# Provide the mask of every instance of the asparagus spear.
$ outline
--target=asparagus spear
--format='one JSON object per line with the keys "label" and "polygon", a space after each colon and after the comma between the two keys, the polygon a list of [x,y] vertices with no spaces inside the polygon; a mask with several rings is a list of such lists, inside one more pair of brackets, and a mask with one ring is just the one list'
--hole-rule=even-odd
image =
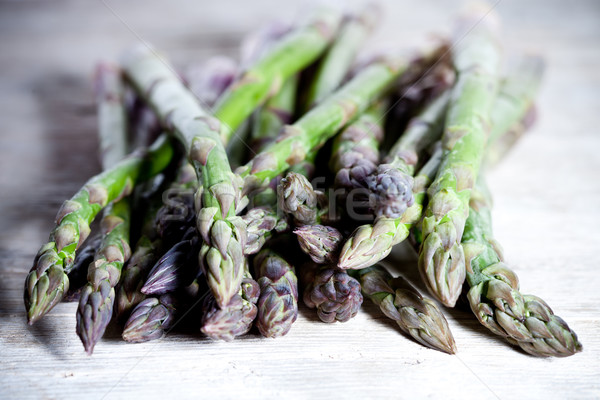
{"label": "asparagus spear", "polygon": [[447,322],[445,318],[434,302],[422,296],[407,280],[400,276],[393,278],[385,268],[379,264],[356,272],[361,284],[363,293],[379,306],[385,315],[396,322],[402,331],[410,335],[418,342],[425,346],[451,354],[456,352],[455,342]]}
{"label": "asparagus spear", "polygon": [[334,263],[337,259],[343,238],[342,234],[334,227],[322,225],[306,225],[293,230],[297,237],[302,251],[311,257],[314,262],[320,264],[329,264]]}
{"label": "asparagus spear", "polygon": [[169,66],[152,52],[147,50],[134,53],[125,63],[125,70],[135,87],[155,110],[163,125],[173,127],[174,132],[183,144],[190,161],[195,168],[200,188],[196,195],[196,214],[198,230],[203,239],[200,257],[202,268],[206,271],[209,284],[219,305],[225,306],[238,290],[242,277],[244,231],[243,222],[234,212],[240,205],[237,180],[231,171],[228,159],[219,135],[221,123],[227,124],[227,121],[220,121],[208,115],[191,93],[185,88]]}
{"label": "asparagus spear", "polygon": [[560,317],[556,316],[544,301],[535,296],[521,294],[517,275],[505,264],[500,246],[493,238],[490,212],[492,200],[483,177],[480,175],[470,202],[470,210],[462,239],[467,269],[467,282],[470,289],[467,296],[472,310],[482,324],[496,334],[505,337],[520,346],[524,351],[536,356],[569,356],[581,350],[582,346],[576,335]]}
{"label": "asparagus spear", "polygon": [[70,199],[63,204],[57,215],[56,226],[50,234],[49,242],[43,245],[35,258],[33,266],[26,279],[24,297],[29,323],[34,323],[54,307],[61,300],[69,285],[67,273],[71,270],[76,251],[89,235],[91,223],[99,212],[111,202],[129,194],[136,183],[143,181],[157,174],[169,164],[173,153],[172,144],[165,135],[159,137],[149,149],[139,149],[113,167],[92,178]]}
{"label": "asparagus spear", "polygon": [[287,334],[298,316],[298,293],[297,280],[293,267],[271,249],[267,248],[262,250],[254,259],[254,265],[260,288],[260,296],[257,304],[258,310],[256,325],[263,336],[275,338]]}
{"label": "asparagus spear", "polygon": [[452,91],[443,139],[445,154],[435,179],[428,190],[429,203],[423,214],[422,227],[423,240],[419,253],[419,271],[430,292],[446,306],[453,307],[460,293],[465,277],[465,264],[463,251],[460,242],[468,212],[468,203],[471,191],[476,179],[487,140],[490,113],[497,90],[500,52],[497,40],[497,17],[489,12],[483,20],[478,13],[472,12],[462,16],[454,36],[461,39],[455,43],[453,62],[457,72],[457,81]]}
{"label": "asparagus spear", "polygon": [[[175,180],[163,194],[165,203],[156,211],[152,206],[147,213],[148,220],[130,260],[124,267],[120,284],[117,290],[117,316],[123,317],[146,297],[141,291],[144,283],[143,279],[158,259],[165,243],[167,247],[180,239],[193,222],[193,194],[197,188],[197,182],[194,169],[187,161],[183,161],[180,166]],[[210,59],[198,69],[189,70],[187,76],[190,88],[205,105],[212,106],[217,99],[232,82],[236,72],[236,65],[231,59],[223,57],[215,57]]]}
{"label": "asparagus spear", "polygon": [[130,213],[129,198],[124,198],[108,207],[101,223],[103,235],[102,243],[96,254],[94,262],[90,266],[88,272],[88,283],[82,290],[77,313],[77,322],[76,331],[83,343],[85,349],[88,354],[92,354],[95,345],[102,336],[112,316],[115,297],[115,288],[120,278],[120,274],[124,263],[129,259],[131,252],[129,245]]}
{"label": "asparagus spear", "polygon": [[332,39],[340,23],[341,17],[338,13],[328,10],[323,10],[314,17],[307,25],[297,29],[285,36],[262,56],[254,65],[248,67],[241,76],[226,92],[217,102],[215,112],[216,116],[222,123],[220,129],[223,142],[227,142],[231,137],[236,127],[250,115],[258,105],[262,103],[271,95],[278,92],[282,84],[291,77],[314,61],[326,48]]}
{"label": "asparagus spear", "polygon": [[317,70],[309,88],[306,101],[309,109],[321,102],[340,86],[357,54],[359,49],[380,18],[380,9],[374,4],[370,4],[359,13],[346,16],[337,35],[331,46],[319,64]]}
{"label": "asparagus spear", "polygon": [[306,114],[293,124],[285,126],[278,142],[269,146],[257,155],[248,163],[236,171],[244,180],[245,192],[257,187],[265,186],[272,179],[284,171],[290,166],[301,162],[311,150],[318,147],[362,112],[385,91],[388,86],[397,78],[406,67],[406,63],[397,61],[383,60],[371,65],[363,70],[350,81]]}
{"label": "asparagus spear", "polygon": [[303,300],[306,306],[317,309],[317,313],[320,319],[324,322],[331,323],[337,321],[342,322],[346,322],[356,315],[362,303],[363,299],[359,282],[345,271],[331,266],[321,266],[311,263],[303,265],[300,276],[304,285]]}
{"label": "asparagus spear", "polygon": [[394,145],[382,164],[378,165],[374,172],[365,178],[369,190],[375,197],[375,213],[376,217],[385,216],[391,218],[399,218],[410,205],[414,202],[412,191],[414,170],[418,160],[418,155],[428,146],[439,139],[444,121],[450,92],[446,92],[436,99],[417,116],[411,120],[407,129]]}
{"label": "asparagus spear", "polygon": [[368,267],[388,256],[393,246],[405,240],[408,236],[413,225],[420,219],[426,196],[426,191],[441,162],[442,154],[442,146],[438,144],[431,157],[415,177],[413,189],[414,195],[414,202],[401,217],[396,218],[378,217],[373,224],[366,224],[358,227],[344,244],[339,257],[338,267],[344,269],[359,269]]}
{"label": "asparagus spear", "polygon": [[[120,279],[121,270],[131,255],[130,243],[131,205],[129,197],[124,197],[106,208],[101,222],[102,234],[101,243],[88,270],[88,282],[82,290],[76,317],[77,321],[76,331],[82,342],[87,353],[91,355],[95,345],[102,336],[112,316],[115,297],[115,288]],[[126,154],[128,125],[124,120],[124,107],[122,97],[116,96],[122,92],[120,71],[110,71],[116,84],[112,87],[112,92],[100,97],[99,108],[99,132],[100,146],[103,151],[101,155],[101,161],[104,169],[109,168]],[[120,103],[120,107],[115,105],[107,110],[105,101],[116,101]],[[120,121],[118,125],[107,123],[101,119]]]}
{"label": "asparagus spear", "polygon": [[[253,150],[260,151],[276,140],[282,127],[290,122],[294,112],[298,82],[297,74],[285,81],[280,91],[271,97],[256,113],[254,119],[254,125],[251,134],[252,141],[251,146]],[[266,188],[253,197],[253,208],[249,209],[242,218],[247,226],[247,238],[244,253],[248,255],[258,253],[266,241],[275,233],[280,233],[290,229],[286,218],[276,211],[277,197],[272,188]],[[259,47],[268,49],[269,42],[276,39],[284,33],[281,27],[275,30],[271,29],[267,37],[263,39]]]}

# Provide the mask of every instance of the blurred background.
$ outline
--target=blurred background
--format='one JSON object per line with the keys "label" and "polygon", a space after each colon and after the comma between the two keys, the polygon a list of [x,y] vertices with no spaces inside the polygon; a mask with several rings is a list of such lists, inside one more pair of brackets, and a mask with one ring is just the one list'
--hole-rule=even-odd
{"label": "blurred background", "polygon": [[[162,345],[136,365],[136,352],[150,352],[149,347],[131,347],[131,360],[121,354],[122,372],[108,370],[119,344],[114,340],[90,360],[83,353],[74,332],[73,304],[57,306],[58,321],[44,327],[55,339],[25,327],[21,286],[39,245],[46,240],[58,206],[100,168],[97,158],[96,115],[91,80],[95,62],[116,61],[123,50],[142,41],[154,44],[179,68],[200,63],[216,53],[237,57],[241,37],[273,20],[295,21],[316,3],[299,0],[208,1],[108,0],[91,1],[59,0],[55,1],[0,1],[0,347],[4,364],[0,367],[0,389],[13,398],[26,386],[52,398],[74,395],[95,379],[93,371],[102,370],[107,384],[120,383],[113,393],[120,398],[132,393],[171,394],[168,382],[178,382],[184,395],[201,388],[207,395],[231,397],[253,393],[277,395],[289,390],[299,398],[305,385],[315,381],[314,396],[338,391],[340,397],[397,398],[395,390],[406,384],[410,394],[419,397],[445,392],[449,398],[513,398],[527,394],[529,398],[589,398],[599,396],[599,290],[596,255],[600,242],[600,184],[598,180],[600,139],[600,1],[591,0],[567,1],[555,0],[504,0],[491,2],[501,18],[506,52],[537,52],[547,59],[547,72],[539,97],[539,122],[489,179],[495,197],[496,237],[503,243],[525,286],[558,308],[559,312],[580,335],[585,352],[565,360],[534,360],[493,341],[476,324],[460,322],[466,316],[456,311],[449,319],[459,346],[461,362],[417,348],[404,339],[390,354],[388,345],[402,339],[389,326],[373,325],[373,317],[362,312],[354,322],[332,328],[301,318],[289,336],[277,342],[253,340],[198,349],[194,341]],[[464,2],[441,0],[404,1],[381,1],[384,12],[381,24],[365,50],[409,49],[452,30],[452,19]],[[24,371],[27,348],[40,352],[41,371]],[[72,392],[57,392],[54,387],[39,384],[46,379],[61,383],[71,373]],[[365,375],[377,380],[378,389],[368,392],[362,383]],[[170,367],[159,367],[160,379],[148,374],[162,364],[160,357],[171,362]],[[354,8],[364,1],[337,2]],[[372,343],[374,329],[381,339],[380,346]],[[128,371],[124,383],[118,374]]]}

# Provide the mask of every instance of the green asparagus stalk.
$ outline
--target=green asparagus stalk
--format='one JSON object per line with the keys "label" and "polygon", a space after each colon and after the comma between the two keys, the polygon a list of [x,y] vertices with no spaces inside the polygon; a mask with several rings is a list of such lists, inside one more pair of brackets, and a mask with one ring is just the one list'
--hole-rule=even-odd
{"label": "green asparagus stalk", "polygon": [[[254,175],[257,166],[269,167],[269,159],[279,152],[290,156],[280,171],[274,171],[271,175],[264,178],[263,182],[273,178],[279,173],[286,169],[286,165],[299,165],[302,160],[315,155],[312,149],[317,148],[345,124],[347,120],[351,119],[367,106],[371,97],[375,96],[372,85],[376,84],[376,79],[384,82],[378,83],[380,91],[394,78],[395,74],[385,67],[385,63],[381,62],[368,73],[354,80],[298,121],[295,125],[286,126],[277,142],[255,157],[251,163],[251,167],[242,168],[237,171],[243,174],[251,171]],[[328,201],[324,195],[313,190],[305,175],[309,172],[298,170],[287,175],[278,185],[278,194],[279,208],[285,212],[292,215],[297,225],[308,225],[318,223],[322,214],[326,214]],[[300,149],[308,135],[302,135],[302,132],[315,135],[316,140],[320,134],[322,139],[313,143],[304,144],[305,149],[298,153],[298,159],[292,160],[293,152]],[[319,125],[317,119],[332,121],[330,126]],[[249,188],[257,184],[262,178],[258,178],[254,183],[250,183]],[[391,75],[379,79],[376,75]],[[255,176],[251,175],[248,180],[253,181]],[[349,106],[352,102],[356,106]]]}
{"label": "green asparagus stalk", "polygon": [[322,225],[305,225],[294,230],[301,248],[303,252],[310,256],[313,261],[318,264],[329,264],[333,263],[337,260],[343,240],[342,234],[334,227]]}
{"label": "green asparagus stalk", "polygon": [[254,124],[251,136],[252,138],[250,146],[255,152],[259,152],[270,144],[274,142],[283,126],[290,123],[293,116],[298,80],[298,76],[293,76],[284,82],[280,90],[267,101],[264,106],[259,109],[254,120]]}
{"label": "green asparagus stalk", "polygon": [[131,252],[129,245],[130,213],[129,198],[124,198],[113,204],[107,208],[101,223],[103,235],[102,243],[96,254],[95,260],[90,266],[88,272],[88,283],[82,290],[77,315],[77,322],[76,331],[83,343],[85,349],[88,354],[92,354],[95,345],[102,336],[112,316],[115,297],[115,288],[120,278],[120,274],[124,263],[129,259]]}
{"label": "green asparagus stalk", "polygon": [[404,133],[394,145],[385,159],[365,180],[370,191],[375,197],[375,213],[376,217],[385,216],[391,218],[399,218],[407,208],[411,206],[414,200],[412,191],[414,170],[418,161],[418,155],[428,146],[438,140],[441,135],[450,93],[446,92],[436,99],[417,116],[411,120],[408,127]]}
{"label": "green asparagus stalk", "polygon": [[260,296],[257,304],[258,310],[256,325],[263,336],[273,338],[282,336],[288,333],[298,314],[298,294],[297,279],[294,271],[294,267],[270,249],[263,249],[254,259],[254,265],[260,288]]}
{"label": "green asparagus stalk", "polygon": [[460,21],[456,34],[455,50],[452,60],[457,71],[457,81],[452,91],[443,139],[445,154],[435,179],[428,190],[429,203],[423,214],[422,227],[423,240],[419,253],[419,271],[429,291],[446,306],[453,307],[460,294],[465,277],[465,265],[464,254],[460,242],[468,212],[468,201],[479,170],[489,132],[490,113],[497,90],[500,53],[497,38],[497,17],[489,12],[483,20],[478,13],[473,12],[465,15]]}
{"label": "green asparagus stalk", "polygon": [[362,303],[363,299],[359,282],[345,271],[331,266],[319,266],[316,264],[308,263],[303,266],[299,276],[304,286],[303,301],[308,308],[317,308],[317,314],[322,322],[331,323],[336,321],[343,322],[347,322],[356,315]]}
{"label": "green asparagus stalk", "polygon": [[339,257],[338,267],[344,269],[360,269],[368,267],[385,258],[391,251],[393,246],[405,240],[408,236],[412,227],[421,217],[427,189],[441,163],[442,153],[441,145],[438,145],[430,158],[415,177],[413,186],[414,202],[399,218],[378,217],[373,224],[365,224],[357,228],[344,244]]}
{"label": "green asparagus stalk", "polygon": [[371,65],[363,70],[350,81],[306,114],[293,124],[285,126],[278,142],[269,146],[256,156],[247,164],[237,170],[238,174],[245,179],[244,185],[245,191],[264,186],[272,179],[283,172],[289,167],[302,161],[311,150],[318,147],[361,113],[380,96],[406,68],[406,62],[383,60]]}
{"label": "green asparagus stalk", "polygon": [[92,178],[70,199],[63,204],[57,215],[56,226],[50,234],[49,242],[42,246],[35,259],[33,267],[26,279],[24,299],[29,323],[32,324],[48,312],[61,300],[69,285],[67,274],[71,269],[77,250],[90,233],[90,225],[98,213],[111,202],[128,195],[136,184],[156,175],[169,164],[173,154],[173,148],[169,139],[163,135],[157,139],[149,149],[139,149],[113,167]]}
{"label": "green asparagus stalk", "polygon": [[500,246],[493,238],[491,219],[491,196],[486,186],[483,176],[480,175],[470,201],[470,210],[462,240],[465,256],[469,291],[467,296],[472,310],[482,324],[496,334],[504,337],[517,344],[525,351],[530,354],[543,357],[552,356],[562,357],[572,355],[582,350],[582,346],[576,335],[560,317],[556,316],[548,305],[542,300],[535,296],[521,294],[517,275],[505,264]]}
{"label": "green asparagus stalk", "polygon": [[418,342],[425,346],[451,354],[456,352],[455,342],[445,317],[432,300],[423,297],[410,283],[400,276],[393,278],[385,268],[379,265],[357,271],[363,293],[379,306],[385,315],[396,322],[402,331],[410,335]]}
{"label": "green asparagus stalk", "polygon": [[317,70],[309,88],[306,101],[309,109],[320,103],[341,85],[349,70],[361,46],[380,18],[380,9],[374,4],[370,4],[359,13],[346,16],[336,37],[332,44],[319,64]]}
{"label": "green asparagus stalk", "polygon": [[[260,151],[276,140],[282,127],[291,122],[296,104],[296,93],[298,85],[298,76],[294,75],[285,81],[280,91],[272,96],[255,114],[253,129],[251,133],[251,146],[254,151]],[[247,238],[244,251],[246,255],[258,253],[266,241],[272,234],[286,231],[289,227],[287,219],[276,211],[277,197],[272,188],[265,188],[260,194],[253,196],[252,202],[255,207],[250,209],[242,218],[247,226]],[[268,51],[270,46],[285,33],[285,28],[276,25],[268,31],[255,47],[253,53]]]}
{"label": "green asparagus stalk", "polygon": [[341,15],[328,9],[319,13],[306,25],[297,29],[286,35],[269,49],[254,65],[248,67],[241,76],[226,92],[216,104],[215,115],[222,123],[220,127],[222,142],[228,142],[237,127],[253,112],[255,108],[273,94],[278,92],[285,81],[310,64],[320,56],[331,41],[341,21]]}

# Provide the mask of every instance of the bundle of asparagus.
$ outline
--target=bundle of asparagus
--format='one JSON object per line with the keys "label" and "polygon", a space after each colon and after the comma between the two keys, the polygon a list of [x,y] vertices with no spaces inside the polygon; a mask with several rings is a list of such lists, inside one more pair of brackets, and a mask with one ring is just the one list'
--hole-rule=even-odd
{"label": "bundle of asparagus", "polygon": [[[336,10],[321,10],[304,25],[269,28],[247,40],[239,68],[231,59],[215,58],[183,79],[157,51],[146,48],[129,51],[120,66],[100,66],[96,77],[101,161],[104,169],[61,207],[48,243],[42,246],[25,281],[25,303],[29,324],[39,320],[64,298],[78,298],[77,333],[90,354],[115,314],[126,341],[141,342],[160,338],[183,320],[214,340],[231,340],[250,331],[254,325],[262,336],[273,338],[288,334],[297,318],[300,298],[326,323],[350,321],[358,312],[365,297],[371,300],[409,336],[422,345],[451,354],[458,350],[442,308],[401,276],[393,277],[382,263],[394,246],[409,238],[418,253],[418,269],[429,293],[446,307],[453,307],[463,291],[476,318],[488,329],[535,356],[568,356],[582,350],[576,335],[539,297],[521,294],[516,274],[505,265],[499,245],[492,238],[489,194],[482,171],[498,163],[532,122],[532,111],[544,64],[538,56],[518,56],[516,67],[501,73],[497,16],[472,9],[460,16],[453,38],[409,56],[390,53],[359,60],[360,48],[381,15],[370,6],[357,13],[344,15]],[[249,130],[250,155],[236,143],[228,145],[243,129]],[[104,213],[98,234],[81,249],[100,210]],[[158,125],[163,133],[150,145]]]}

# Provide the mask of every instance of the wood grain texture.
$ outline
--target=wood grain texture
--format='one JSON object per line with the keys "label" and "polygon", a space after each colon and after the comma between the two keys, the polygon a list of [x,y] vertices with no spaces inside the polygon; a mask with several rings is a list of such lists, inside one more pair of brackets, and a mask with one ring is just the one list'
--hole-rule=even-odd
{"label": "wood grain texture", "polygon": [[[176,334],[152,343],[133,345],[122,343],[117,332],[108,332],[91,357],[86,356],[75,332],[75,303],[58,305],[48,317],[33,327],[26,326],[21,287],[38,247],[46,240],[57,208],[91,175],[98,171],[95,112],[90,80],[93,64],[100,59],[115,59],[123,48],[143,38],[161,48],[178,66],[198,62],[216,53],[235,55],[241,35],[274,18],[293,18],[307,3],[256,0],[251,3],[222,0],[217,2],[153,1],[108,2],[114,13],[101,2],[53,1],[0,2],[0,263],[0,398],[173,398],[370,398],[555,399],[600,397],[600,281],[596,256],[600,246],[600,179],[600,134],[600,3],[596,1],[501,1],[497,8],[504,21],[506,49],[541,52],[548,60],[548,69],[539,103],[539,122],[489,179],[495,199],[495,231],[519,277],[523,291],[543,297],[579,334],[585,351],[567,359],[537,359],[526,355],[492,336],[464,309],[446,311],[458,348],[458,355],[450,356],[421,347],[405,337],[370,304],[366,304],[356,318],[348,323],[328,325],[318,322],[313,312],[304,308],[288,336],[271,341],[252,334],[232,343],[214,343],[195,335]],[[430,32],[447,32],[458,3],[436,0],[416,2],[387,1],[385,20],[369,47],[406,47],[418,42]],[[397,250],[388,261],[414,278],[415,257],[406,249]]]}

